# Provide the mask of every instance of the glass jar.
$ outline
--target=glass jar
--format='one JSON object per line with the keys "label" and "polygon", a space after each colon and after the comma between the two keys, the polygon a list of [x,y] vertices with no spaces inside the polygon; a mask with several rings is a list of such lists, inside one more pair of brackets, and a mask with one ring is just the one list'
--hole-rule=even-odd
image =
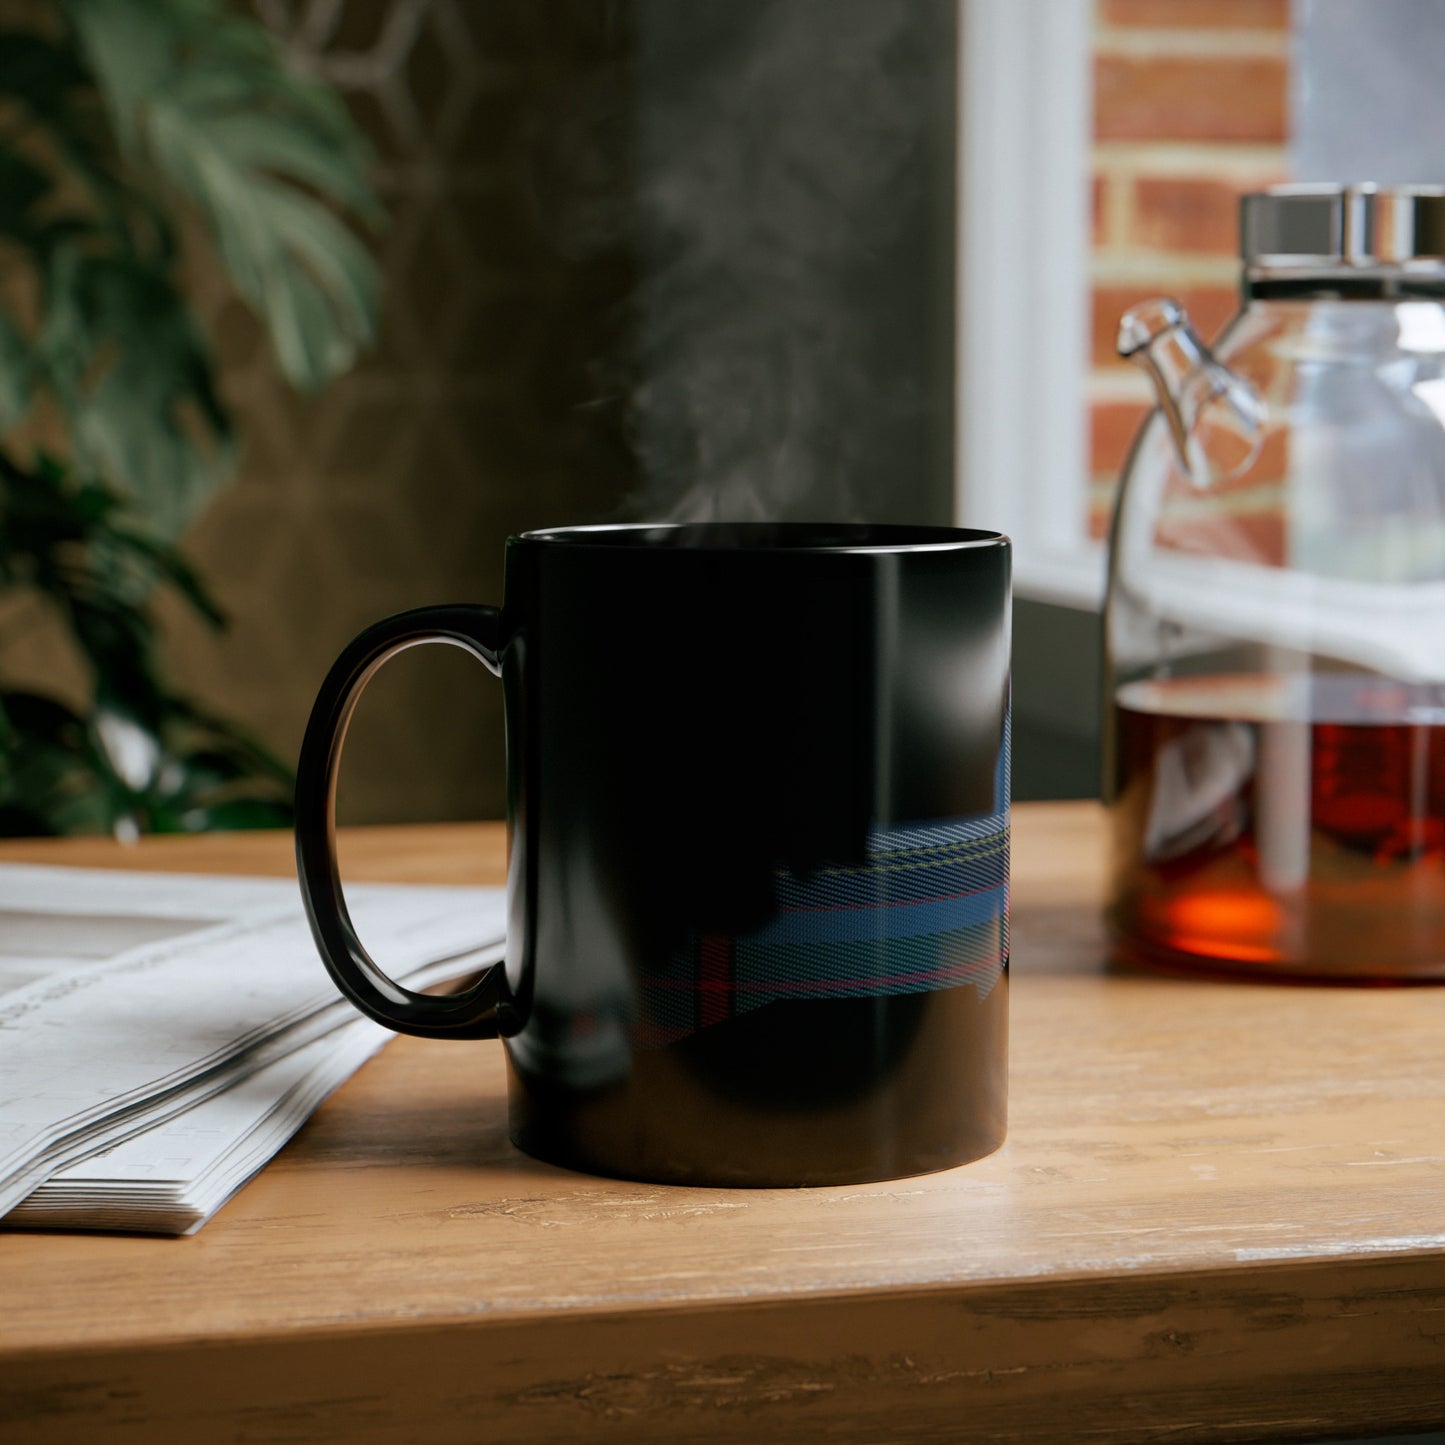
{"label": "glass jar", "polygon": [[1445,193],[1436,188],[1280,187],[1242,201],[1243,306],[1210,351],[1174,302],[1146,302],[1123,318],[1118,349],[1150,373],[1159,404],[1142,425],[1124,472],[1112,526],[1106,620],[1105,792],[1113,827],[1112,920],[1120,956],[1141,965],[1279,976],[1368,980],[1445,978]]}

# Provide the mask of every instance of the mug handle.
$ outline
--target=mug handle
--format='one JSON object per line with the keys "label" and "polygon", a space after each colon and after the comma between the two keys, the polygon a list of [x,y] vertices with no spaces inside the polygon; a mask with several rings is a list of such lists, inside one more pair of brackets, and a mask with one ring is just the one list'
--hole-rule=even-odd
{"label": "mug handle", "polygon": [[430,606],[395,615],[370,626],[342,651],[322,683],[304,735],[297,768],[295,837],[298,874],[311,932],[326,968],[339,989],[362,1013],[397,1032],[419,1036],[470,1039],[498,1036],[497,1005],[507,989],[503,964],[493,964],[470,989],[450,996],[419,994],[395,982],[372,960],[357,936],[344,900],[336,859],[334,806],[340,755],[349,719],[365,685],[386,660],[410,647],[435,641],[460,646],[501,676],[501,612],[481,605]]}

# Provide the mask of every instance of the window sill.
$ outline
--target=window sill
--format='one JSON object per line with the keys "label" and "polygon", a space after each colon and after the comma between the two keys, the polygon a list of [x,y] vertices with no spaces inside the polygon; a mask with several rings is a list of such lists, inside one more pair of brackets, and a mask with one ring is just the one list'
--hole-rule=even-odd
{"label": "window sill", "polygon": [[1050,551],[1016,546],[1013,573],[1013,588],[1015,596],[1042,603],[1096,612],[1102,610],[1106,578],[1106,550],[1101,543],[1091,542],[1069,550]]}

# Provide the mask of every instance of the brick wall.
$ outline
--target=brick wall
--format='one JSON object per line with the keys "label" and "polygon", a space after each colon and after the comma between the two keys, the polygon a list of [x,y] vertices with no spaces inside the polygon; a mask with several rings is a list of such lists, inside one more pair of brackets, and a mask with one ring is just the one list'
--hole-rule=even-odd
{"label": "brick wall", "polygon": [[1133,302],[1158,294],[1173,294],[1186,305],[1203,336],[1212,336],[1237,307],[1237,205],[1239,194],[1287,179],[1285,146],[1288,108],[1289,0],[1096,0],[1093,181],[1092,348],[1088,390],[1091,432],[1089,522],[1092,536],[1105,534],[1118,473],[1135,431],[1151,402],[1143,374],[1115,357],[1114,342],[1119,316]]}

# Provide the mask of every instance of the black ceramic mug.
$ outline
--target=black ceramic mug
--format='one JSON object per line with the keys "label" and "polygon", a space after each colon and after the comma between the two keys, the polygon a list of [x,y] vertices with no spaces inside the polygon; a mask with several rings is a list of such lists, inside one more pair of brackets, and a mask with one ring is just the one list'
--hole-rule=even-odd
{"label": "black ceramic mug", "polygon": [[[528,533],[507,542],[504,607],[435,606],[389,618],[362,633],[324,681],[301,748],[296,851],[316,944],[335,982],[364,1014],[407,1034],[505,1040],[513,1142],[541,1159],[602,1174],[687,1184],[816,1185],[905,1176],[966,1162],[996,1149],[1005,1132],[1009,772],[1009,542],[998,534],[921,526],[712,525],[583,527]],[[460,644],[502,677],[505,698],[509,832],[507,959],[458,997],[419,996],[392,982],[370,960],[349,921],[338,880],[332,819],[337,763],[348,716],[369,675],[396,651],[427,640]]]}

